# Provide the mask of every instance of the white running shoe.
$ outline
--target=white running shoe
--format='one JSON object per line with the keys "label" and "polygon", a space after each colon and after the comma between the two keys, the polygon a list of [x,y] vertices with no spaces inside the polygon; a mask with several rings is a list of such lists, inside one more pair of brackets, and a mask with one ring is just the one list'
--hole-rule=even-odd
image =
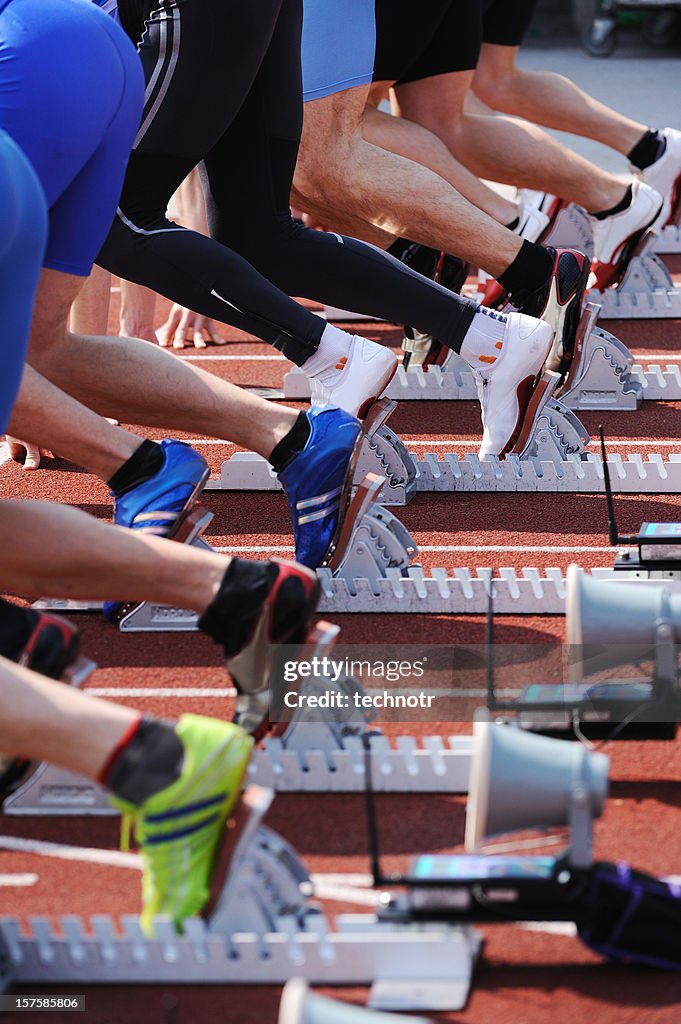
{"label": "white running shoe", "polygon": [[513,447],[522,429],[531,406],[538,379],[551,350],[554,333],[552,327],[544,321],[519,313],[510,313],[508,317],[500,354],[494,363],[482,369],[477,366],[472,368],[479,382],[478,392],[481,398],[484,433],[479,455],[480,459],[487,459],[492,456],[504,457]]}
{"label": "white running shoe", "polygon": [[332,405],[340,408],[359,418],[363,417],[370,406],[384,392],[397,370],[398,360],[391,350],[366,338],[352,335],[346,352],[335,361],[310,373],[305,363],[301,369],[309,376],[311,387],[311,404],[317,406]]}
{"label": "white running shoe", "polygon": [[661,133],[667,142],[664,154],[650,166],[644,169],[631,168],[644,182],[663,196],[664,204],[659,226],[663,227],[670,223],[677,222],[681,213],[681,131],[671,128],[664,128]]}
{"label": "white running shoe", "polygon": [[592,226],[594,241],[594,257],[588,286],[601,290],[619,282],[624,274],[637,244],[648,229],[654,226],[660,215],[663,201],[659,193],[642,181],[634,181],[632,185],[633,194],[630,206],[621,212],[600,220],[592,216],[588,217]]}

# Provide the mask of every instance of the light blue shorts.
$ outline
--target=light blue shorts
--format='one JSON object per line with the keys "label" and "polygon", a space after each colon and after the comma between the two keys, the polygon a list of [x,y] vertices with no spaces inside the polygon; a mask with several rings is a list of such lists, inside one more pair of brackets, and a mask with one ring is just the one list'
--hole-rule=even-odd
{"label": "light blue shorts", "polygon": [[374,0],[304,0],[304,12],[302,42],[302,63],[304,100],[309,101],[372,82],[376,42]]}

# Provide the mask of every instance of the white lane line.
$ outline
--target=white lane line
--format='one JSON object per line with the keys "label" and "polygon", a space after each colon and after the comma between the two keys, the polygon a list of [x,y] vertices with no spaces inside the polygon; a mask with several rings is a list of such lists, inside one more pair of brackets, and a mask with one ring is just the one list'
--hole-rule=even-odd
{"label": "white lane line", "polygon": [[141,870],[141,857],[137,854],[112,850],[102,850],[12,836],[0,836],[0,849],[55,858],[70,861]]}
{"label": "white lane line", "polygon": [[[530,553],[540,553],[553,554],[591,552],[601,553],[614,552],[610,545],[594,546],[545,545],[541,546],[515,545],[419,545],[419,553],[456,553],[460,552],[477,553],[491,552]],[[247,545],[226,545],[212,548],[219,553],[246,552],[261,553],[294,552],[294,546],[288,545],[253,546]]]}
{"label": "white lane line", "polygon": [[235,697],[237,692],[234,688],[168,687],[87,687],[87,693],[93,696],[105,698],[120,698],[124,697],[133,698],[168,698],[179,697],[189,699],[208,699],[212,698],[221,699]]}
{"label": "white lane line", "polygon": [[[145,698],[207,699],[214,698],[223,699],[236,696],[236,690],[231,688],[162,687],[87,687],[86,691],[89,695],[106,698]],[[418,691],[438,697],[465,698],[485,698],[487,691],[481,688],[459,689],[421,689]],[[520,695],[521,689],[496,689],[498,696],[510,697]],[[368,693],[382,693],[382,690],[367,689]]]}
{"label": "white lane line", "polygon": [[246,355],[205,354],[201,355],[187,355],[180,357],[187,361],[265,361],[269,362],[274,361],[283,361],[290,362],[284,356],[276,355],[260,355],[250,354]]}
{"label": "white lane line", "polygon": [[[425,440],[413,439],[406,435],[401,435],[401,439],[407,447],[450,448],[464,448],[473,449],[476,445],[476,439],[462,440]],[[653,438],[647,440],[635,439],[607,439],[607,445],[609,449],[616,447],[646,447],[653,450],[659,447],[681,447],[681,440],[664,440]],[[233,445],[234,443],[225,439],[183,438],[183,442],[194,447],[226,445]],[[592,440],[591,445],[595,446],[600,442]],[[156,443],[160,443],[161,438],[153,439]],[[1,461],[7,461],[6,457]]]}
{"label": "white lane line", "polygon": [[39,878],[38,874],[28,873],[19,873],[17,874],[0,874],[0,888],[22,888],[34,886],[38,882]]}

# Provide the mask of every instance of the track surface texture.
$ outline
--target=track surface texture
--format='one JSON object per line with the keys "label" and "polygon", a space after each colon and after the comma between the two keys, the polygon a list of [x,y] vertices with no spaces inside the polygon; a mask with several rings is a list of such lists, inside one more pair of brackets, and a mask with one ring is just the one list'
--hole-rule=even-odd
{"label": "track surface texture", "polygon": [[[439,1018],[477,1024],[574,1024],[595,1020],[602,1024],[670,1024],[678,1020],[681,978],[659,972],[608,967],[570,935],[509,925],[485,926],[485,945],[466,1010]],[[605,502],[600,495],[549,494],[420,494],[397,514],[417,538],[423,566],[566,567],[573,561],[587,567],[612,564],[607,542]],[[7,850],[9,836],[108,850],[118,849],[117,820],[0,818],[0,875],[36,874],[34,885],[0,887],[0,915],[79,915],[135,913],[139,902],[139,877],[136,870]],[[83,632],[83,648],[99,665],[88,686],[120,690],[121,699],[157,715],[176,716],[185,710],[219,716],[231,714],[231,700],[209,692],[229,685],[216,647],[198,635],[122,635],[96,615],[73,616]],[[596,857],[627,861],[654,874],[679,874],[678,836],[681,830],[681,759],[677,742],[609,743],[612,786],[605,814],[596,827]],[[276,1020],[278,988],[157,987],[133,989],[87,989],[87,1020],[97,1024],[188,1024],[199,1019],[206,1023],[270,1024]],[[351,795],[321,796],[278,796],[266,821],[294,844],[313,873],[367,873],[368,863],[361,799]],[[462,848],[465,802],[463,797],[389,795],[377,801],[387,869],[404,869],[411,854]],[[292,553],[292,536],[282,494],[207,493],[203,503],[215,514],[206,538],[221,549],[258,558]],[[344,643],[484,642],[484,622],[472,616],[338,615]],[[103,519],[112,513],[106,486],[76,467],[56,458],[32,475],[7,462],[0,469],[2,497],[31,497],[72,503]],[[433,451],[432,442],[452,441],[459,452],[476,450],[480,416],[473,403],[402,403],[390,424],[408,444]],[[582,418],[592,433],[603,419],[613,452],[681,451],[680,415],[677,404],[645,403],[639,412],[587,414]],[[223,378],[245,385],[280,386],[289,364],[263,344],[225,328],[229,346],[181,355]],[[640,362],[678,359],[680,321],[610,322],[605,326],[629,345]],[[565,636],[561,617],[505,617],[497,620],[497,642],[558,644]],[[634,530],[642,520],[679,518],[681,496],[621,496],[617,501],[621,530]],[[387,733],[470,733],[470,705],[454,722],[385,725]],[[214,476],[233,446],[191,438],[208,459]],[[388,324],[362,324],[351,328],[397,348],[400,333]],[[325,902],[328,914],[363,909],[350,903]],[[363,1004],[366,990],[338,990],[342,998]],[[681,257],[666,258],[681,284]],[[130,688],[144,688],[144,697],[129,696]],[[157,318],[160,323],[167,307],[159,302]],[[202,696],[182,695],[187,686]],[[81,1019],[57,1013],[52,1019]]]}

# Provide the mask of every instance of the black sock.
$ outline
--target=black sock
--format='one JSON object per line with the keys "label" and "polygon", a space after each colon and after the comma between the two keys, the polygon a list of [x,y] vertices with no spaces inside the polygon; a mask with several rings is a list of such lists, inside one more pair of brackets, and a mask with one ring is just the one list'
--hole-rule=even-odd
{"label": "black sock", "polygon": [[0,655],[11,660],[15,660],[24,648],[31,634],[33,627],[30,613],[25,609],[4,600],[0,599]]}
{"label": "black sock", "polygon": [[506,225],[506,229],[513,231],[517,228],[520,222],[520,218],[518,215],[513,221]]}
{"label": "black sock", "polygon": [[647,130],[641,138],[628,154],[628,159],[632,164],[640,169],[644,169],[648,167],[658,160],[664,153],[666,149],[666,140],[658,130]]}
{"label": "black sock", "polygon": [[523,239],[522,247],[509,267],[497,280],[512,296],[519,292],[534,291],[542,287],[548,280],[553,270],[553,258],[546,248]]}
{"label": "black sock", "polygon": [[628,209],[631,204],[633,197],[633,193],[632,186],[629,186],[621,201],[613,207],[607,210],[592,213],[591,215],[600,220],[606,219],[608,217]]}
{"label": "black sock", "polygon": [[277,474],[282,472],[293,459],[298,454],[304,449],[311,432],[311,427],[305,412],[301,411],[291,429],[272,451],[268,459],[270,464]]}
{"label": "black sock", "polygon": [[131,736],[126,735],[110,757],[98,780],[122,800],[140,806],[151,796],[175,782],[181,775],[184,758],[184,748],[171,723],[144,716],[140,719]]}
{"label": "black sock", "polygon": [[108,481],[108,485],[112,491],[118,495],[122,495],[152,477],[162,468],[164,460],[163,450],[160,444],[151,441],[145,440]]}
{"label": "black sock", "polygon": [[229,657],[241,650],[248,640],[256,618],[278,575],[279,569],[275,563],[250,561],[234,557],[228,566],[216,596],[198,621],[198,628],[224,647],[225,655]]}

